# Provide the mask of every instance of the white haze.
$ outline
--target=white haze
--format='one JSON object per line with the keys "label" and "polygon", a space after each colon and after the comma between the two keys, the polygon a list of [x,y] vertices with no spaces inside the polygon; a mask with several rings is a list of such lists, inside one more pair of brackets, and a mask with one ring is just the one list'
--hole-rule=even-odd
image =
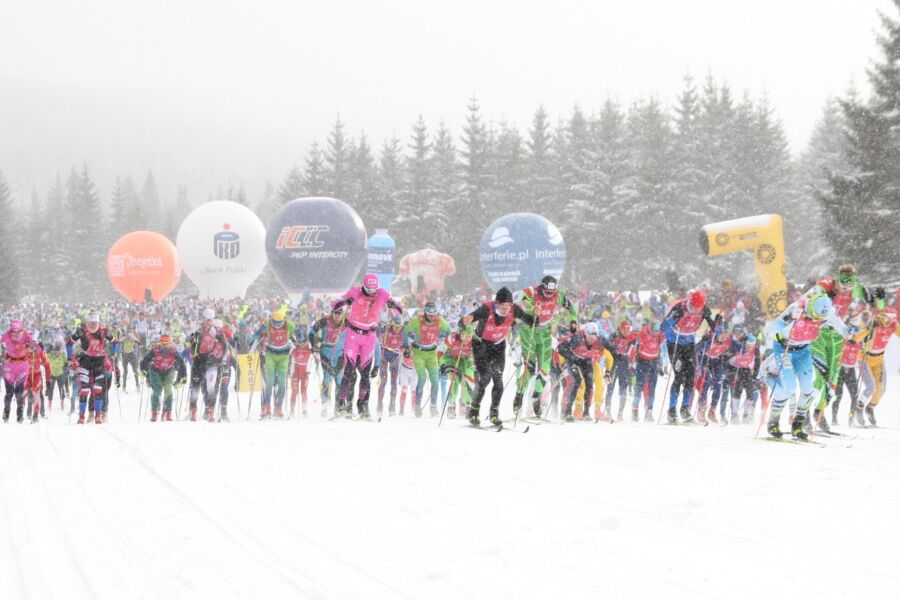
{"label": "white haze", "polygon": [[826,97],[843,94],[852,82],[865,93],[865,65],[877,52],[874,40],[878,9],[890,11],[890,0],[759,0],[741,3],[712,0],[609,2],[384,2],[216,1],[164,2],[5,0],[0,4],[0,166],[20,201],[35,187],[43,194],[55,174],[87,160],[105,196],[115,175],[132,174],[139,183],[151,168],[165,197],[173,197],[177,185],[184,184],[195,204],[231,182],[243,184],[254,204],[268,181],[276,187],[291,164],[300,162],[312,140],[322,141],[339,113],[352,136],[364,128],[374,146],[393,134],[406,142],[411,124],[420,112],[432,128],[443,118],[458,135],[469,97],[476,94],[488,119],[506,119],[525,131],[540,102],[555,116],[567,116],[576,103],[590,112],[610,96],[624,103],[655,94],[671,105],[688,71],[701,83],[708,71],[731,85],[735,93],[767,94],[785,128],[794,154],[802,151]]}

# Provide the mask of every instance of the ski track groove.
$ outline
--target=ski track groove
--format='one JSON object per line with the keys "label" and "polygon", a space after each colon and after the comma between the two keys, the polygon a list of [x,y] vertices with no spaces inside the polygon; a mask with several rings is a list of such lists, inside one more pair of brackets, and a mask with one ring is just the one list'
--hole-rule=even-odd
{"label": "ski track groove", "polygon": [[[242,541],[233,532],[222,525],[198,502],[148,464],[140,449],[111,432],[106,427],[100,430],[118,443],[120,448],[125,450],[124,454],[165,487],[185,506],[201,517],[215,529],[247,552],[255,561],[305,598],[326,598],[319,591],[310,587],[315,582],[309,582],[304,585],[287,576],[282,570],[274,568],[269,561],[263,559],[261,553],[269,556],[274,562],[283,563],[283,557],[273,554],[264,542],[236,523],[230,525],[248,541]],[[255,550],[250,546],[256,546]]]}
{"label": "ski track groove", "polygon": [[[336,551],[311,538],[297,530],[293,525],[286,526],[295,534],[326,551],[337,561],[361,572],[384,586],[388,587],[399,595],[409,598],[411,597],[384,581],[379,576],[375,575],[363,566],[356,563],[350,563],[340,557]],[[247,432],[236,432],[241,437],[251,438],[255,442],[267,447],[281,457],[288,455],[297,448],[279,444],[273,440],[252,435]],[[317,479],[325,480],[331,484],[340,485],[345,483],[347,479],[336,476],[336,472],[316,463],[308,464],[307,468],[311,466],[317,469]],[[456,584],[452,584],[459,592],[473,598],[491,598],[488,596],[481,596],[469,589],[460,587]],[[381,547],[386,553],[392,551],[389,547],[367,534],[365,538],[371,545]],[[362,534],[357,530],[349,532],[345,529],[345,533],[350,533],[357,538]],[[359,473],[369,475],[364,472],[355,471],[356,479],[359,479]],[[304,522],[311,522],[310,518],[304,516]],[[420,583],[425,583],[421,577],[417,577]]]}

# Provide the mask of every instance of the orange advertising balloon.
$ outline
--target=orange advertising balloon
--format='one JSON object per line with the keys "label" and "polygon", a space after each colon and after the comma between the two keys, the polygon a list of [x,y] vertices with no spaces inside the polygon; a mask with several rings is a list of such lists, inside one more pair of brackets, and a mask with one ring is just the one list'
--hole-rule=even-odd
{"label": "orange advertising balloon", "polygon": [[108,253],[107,266],[107,275],[112,284],[125,298],[136,303],[142,302],[149,296],[156,301],[160,301],[174,289],[180,280],[181,268],[174,244],[164,236],[156,232],[144,231],[136,231],[124,235],[115,242]]}

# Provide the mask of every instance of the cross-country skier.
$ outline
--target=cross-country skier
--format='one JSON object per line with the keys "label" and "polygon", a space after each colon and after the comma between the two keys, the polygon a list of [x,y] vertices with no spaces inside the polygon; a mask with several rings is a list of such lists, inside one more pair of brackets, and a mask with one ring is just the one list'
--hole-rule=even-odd
{"label": "cross-country skier", "polygon": [[290,377],[291,385],[290,408],[290,415],[293,419],[295,414],[298,391],[301,397],[301,413],[303,417],[307,417],[308,394],[307,390],[309,377],[308,367],[312,354],[312,350],[305,327],[301,327],[295,329],[293,340],[293,348],[291,352],[291,372]]}
{"label": "cross-country skier", "polygon": [[499,415],[499,406],[503,391],[503,383],[502,379],[505,366],[506,338],[516,318],[523,321],[530,326],[538,322],[535,317],[526,313],[520,306],[514,304],[512,294],[507,288],[503,287],[496,292],[494,301],[487,301],[470,313],[460,319],[459,326],[464,328],[474,324],[473,352],[476,374],[476,386],[468,417],[470,424],[478,427],[479,423],[481,402],[488,384],[493,382],[492,397],[489,416],[492,424],[502,425]]}
{"label": "cross-country skier", "polygon": [[665,338],[661,330],[661,323],[654,319],[651,323],[644,325],[638,335],[636,343],[637,354],[636,375],[634,392],[635,396],[632,407],[632,421],[637,421],[641,396],[645,395],[645,407],[644,421],[653,421],[653,407],[658,374],[662,374],[668,359],[664,342]]}
{"label": "cross-country skier", "polygon": [[539,284],[524,289],[521,305],[525,312],[538,318],[534,326],[521,328],[518,337],[525,369],[522,375],[518,380],[513,408],[515,412],[519,412],[529,380],[534,379],[532,399],[535,416],[541,417],[541,408],[540,397],[548,380],[553,354],[551,325],[558,310],[567,311],[569,321],[577,321],[577,312],[574,306],[558,288],[557,279],[551,275],[546,275]]}
{"label": "cross-country skier", "polygon": [[600,358],[605,348],[610,350],[611,343],[600,336],[596,323],[590,322],[559,343],[557,350],[566,361],[566,367],[569,373],[571,380],[566,396],[565,420],[574,421],[573,411],[578,390],[584,380],[584,406],[582,419],[591,421],[590,406],[593,395],[593,379],[594,365]]}
{"label": "cross-country skier", "polygon": [[345,326],[344,313],[342,308],[331,309],[330,314],[319,319],[311,326],[310,334],[313,350],[319,357],[318,361],[322,371],[322,378],[320,391],[321,417],[326,417],[329,403],[332,399],[332,390],[340,387],[342,381],[343,363],[343,356],[338,354],[336,366],[332,368],[332,359],[334,355],[336,346]]}
{"label": "cross-country skier", "polygon": [[15,319],[11,321],[9,329],[0,338],[0,343],[5,349],[3,360],[3,376],[5,387],[3,418],[4,423],[9,418],[12,399],[15,397],[17,404],[17,422],[22,422],[24,418],[24,410],[26,401],[25,392],[26,381],[29,371],[28,355],[36,346],[30,333],[24,329],[21,319]]}
{"label": "cross-country skier", "polygon": [[[267,419],[273,417],[279,419],[284,418],[283,405],[291,361],[292,338],[294,333],[294,323],[285,319],[285,312],[280,309],[272,313],[271,317],[257,330],[251,343],[251,348],[261,345],[260,355],[264,353],[265,375],[263,393],[261,397],[261,419]],[[274,400],[274,412],[272,405]]]}
{"label": "cross-country skier", "polygon": [[332,304],[332,310],[345,306],[349,306],[344,334],[343,355],[345,363],[339,398],[345,412],[350,395],[351,376],[355,371],[359,371],[358,405],[364,407],[367,414],[371,372],[377,343],[376,329],[382,309],[386,306],[402,315],[403,309],[390,295],[388,291],[379,287],[377,275],[367,274],[363,279],[362,285],[352,287],[340,298]]}
{"label": "cross-country skier", "polygon": [[457,415],[456,406],[457,395],[459,395],[460,407],[459,414],[465,414],[463,408],[468,409],[471,403],[471,387],[475,385],[474,372],[474,366],[472,358],[472,341],[473,331],[471,327],[459,328],[448,340],[447,348],[441,358],[440,370],[442,378],[441,383],[442,389],[446,387],[449,379],[449,388],[444,397],[446,405],[447,416],[452,419]]}
{"label": "cross-country skier", "polygon": [[662,327],[667,339],[667,348],[674,375],[669,395],[668,423],[677,423],[676,410],[680,388],[682,396],[680,415],[683,420],[691,421],[690,406],[695,374],[695,337],[704,320],[712,331],[722,322],[719,314],[713,319],[704,294],[701,290],[689,291],[687,298],[677,301],[672,307],[663,322]]}
{"label": "cross-country skier", "polygon": [[211,308],[205,308],[203,312],[199,329],[192,334],[189,340],[188,346],[191,356],[190,399],[190,421],[196,421],[198,395],[203,392],[205,406],[204,419],[210,422],[214,420],[214,412],[223,364],[228,347],[228,343],[221,328],[217,328],[214,323],[215,311]]}
{"label": "cross-country skier", "polygon": [[874,302],[872,317],[869,327],[869,332],[864,347],[863,370],[863,396],[868,397],[868,401],[865,407],[865,414],[871,425],[877,426],[874,411],[884,394],[886,387],[886,376],[884,368],[884,354],[888,344],[895,335],[900,337],[900,326],[896,307],[885,305],[885,289],[880,287],[875,289],[873,296]]}
{"label": "cross-country skier", "polygon": [[100,316],[95,312],[91,312],[88,316],[84,326],[77,329],[70,339],[73,344],[79,343],[82,351],[77,355],[78,366],[78,375],[80,384],[79,399],[79,425],[85,422],[84,414],[90,397],[95,415],[95,423],[103,423],[105,419],[103,404],[103,396],[106,383],[106,344],[113,341],[113,337],[100,323]]}
{"label": "cross-country skier", "polygon": [[383,411],[383,400],[386,388],[390,385],[388,412],[388,416],[394,416],[396,412],[396,400],[397,396],[400,362],[403,351],[403,332],[404,326],[401,316],[395,315],[384,329],[381,335],[382,360],[379,375],[380,383],[378,391],[377,413],[380,418]]}
{"label": "cross-country skier", "polygon": [[162,410],[162,421],[172,421],[173,387],[177,381],[182,385],[187,377],[186,366],[177,349],[172,342],[171,335],[163,334],[158,341],[144,356],[139,367],[141,372],[150,385],[151,391],[151,422],[157,422],[160,412],[160,396],[164,395]]}
{"label": "cross-country skier", "polygon": [[430,383],[430,410],[432,418],[438,414],[437,401],[439,386],[439,369],[437,353],[437,348],[450,333],[449,326],[442,316],[437,313],[437,305],[432,301],[428,301],[422,311],[407,323],[404,329],[404,347],[411,347],[412,356],[417,374],[417,380],[415,400],[415,417],[421,417],[424,403],[424,388],[426,383]]}
{"label": "cross-country skier", "polygon": [[783,435],[779,427],[780,416],[786,403],[793,398],[798,387],[801,395],[791,423],[791,433],[797,439],[807,439],[804,429],[810,407],[814,399],[814,370],[810,345],[817,339],[821,328],[826,322],[842,335],[846,333],[846,326],[834,312],[832,302],[825,293],[817,293],[808,298],[804,296],[790,306],[767,327],[767,336],[774,336],[774,363],[778,369],[772,392],[772,401],[767,430],[771,436],[779,438]]}

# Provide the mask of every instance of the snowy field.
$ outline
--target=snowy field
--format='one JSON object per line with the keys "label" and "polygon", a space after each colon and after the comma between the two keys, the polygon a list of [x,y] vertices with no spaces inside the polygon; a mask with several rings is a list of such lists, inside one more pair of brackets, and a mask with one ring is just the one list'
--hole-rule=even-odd
{"label": "snowy field", "polygon": [[[437,428],[437,419],[387,418],[380,423],[323,421],[314,402],[309,420],[217,423],[137,423],[138,394],[122,396],[125,423],[121,423],[113,393],[109,425],[74,426],[56,406],[50,419],[38,425],[0,425],[0,598],[209,598],[497,599],[600,598],[900,598],[894,543],[900,538],[900,429],[848,430],[856,438],[824,438],[825,448],[753,441],[753,426],[671,427],[644,423],[533,425],[528,434],[471,430],[458,419]],[[885,426],[900,427],[899,351],[895,341],[889,355],[889,394],[877,413]]]}

